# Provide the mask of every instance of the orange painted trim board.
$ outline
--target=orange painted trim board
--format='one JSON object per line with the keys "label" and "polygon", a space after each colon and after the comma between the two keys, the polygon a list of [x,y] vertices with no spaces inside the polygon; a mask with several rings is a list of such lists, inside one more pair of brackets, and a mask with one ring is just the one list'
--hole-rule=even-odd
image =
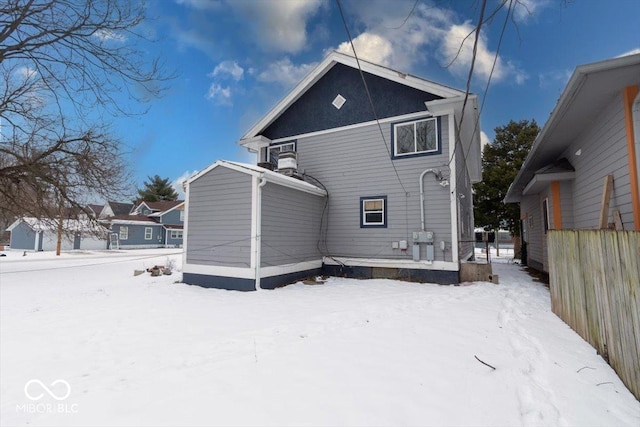
{"label": "orange painted trim board", "polygon": [[634,230],[640,231],[640,200],[639,177],[638,165],[636,160],[634,131],[632,107],[639,90],[637,85],[633,85],[625,88],[623,92],[627,144],[629,167],[629,173],[634,225]]}

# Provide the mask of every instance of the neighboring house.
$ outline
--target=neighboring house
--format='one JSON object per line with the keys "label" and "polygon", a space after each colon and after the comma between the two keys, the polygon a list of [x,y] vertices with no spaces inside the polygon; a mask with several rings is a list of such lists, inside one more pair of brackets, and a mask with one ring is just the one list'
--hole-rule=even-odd
{"label": "neighboring house", "polygon": [[[11,249],[42,251],[56,250],[57,241],[57,226],[55,221],[46,221],[33,218],[20,218],[6,229],[11,233],[10,242]],[[63,222],[62,250],[72,250],[76,249],[91,250],[107,249],[107,230],[94,222],[84,220],[68,219]]]}
{"label": "neighboring house", "polygon": [[624,230],[640,230],[639,158],[640,154],[640,53],[581,66],[576,68],[546,124],[534,142],[522,168],[509,189],[505,201],[512,203],[519,202],[523,229],[523,240],[526,244],[527,265],[548,273],[546,232],[550,229],[599,229],[605,177],[613,175],[613,184],[605,219],[607,223],[613,222],[612,217],[618,213]]}
{"label": "neighboring house", "polygon": [[98,219],[103,219],[115,216],[127,215],[131,213],[134,207],[133,203],[122,203],[118,202],[108,201],[102,208],[102,209],[98,215]]}
{"label": "neighboring house", "polygon": [[464,92],[364,61],[360,62],[370,97],[365,89],[356,60],[351,56],[332,52],[239,141],[240,145],[258,154],[258,166],[219,161],[187,181],[185,252],[183,256],[183,282],[192,284],[229,289],[253,290],[257,288],[271,288],[317,274],[341,275],[353,277],[390,277],[441,283],[458,283],[460,263],[473,257],[473,210],[471,184],[481,179],[480,138],[477,97]]}
{"label": "neighboring house", "polygon": [[111,232],[110,244],[112,248],[130,249],[141,248],[172,247],[181,247],[183,240],[184,208],[184,201],[154,202],[142,202],[136,206],[131,205],[130,213],[105,217],[100,221],[109,224]]}

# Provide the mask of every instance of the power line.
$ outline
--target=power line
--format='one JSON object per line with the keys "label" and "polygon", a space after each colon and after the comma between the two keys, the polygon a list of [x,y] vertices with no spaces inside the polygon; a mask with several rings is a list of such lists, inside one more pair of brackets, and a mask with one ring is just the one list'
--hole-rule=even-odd
{"label": "power line", "polygon": [[400,29],[406,24],[408,20],[412,15],[419,1],[420,0],[415,0],[415,1],[409,13],[400,25],[396,27],[386,27],[384,28],[395,30]]}
{"label": "power line", "polygon": [[[484,108],[487,97],[488,92],[492,78],[496,65],[507,24],[512,13],[513,7],[513,0],[509,0],[509,4],[505,18],[503,24],[499,38],[492,66],[485,88],[482,102],[476,118],[476,123],[473,129],[473,132],[471,136],[471,140],[472,142],[478,129],[478,124],[480,116]],[[463,158],[465,165],[468,170],[467,163],[467,157],[471,148],[471,144],[470,144],[465,154],[464,149],[463,150]]]}
{"label": "power line", "polygon": [[340,15],[351,47],[354,55],[364,88],[376,122],[380,133],[382,137],[382,141],[389,156],[390,161],[396,176],[399,183],[406,195],[409,194],[404,186],[391,157],[391,153],[389,148],[375,108],[360,62],[343,12],[340,0],[336,0]]}

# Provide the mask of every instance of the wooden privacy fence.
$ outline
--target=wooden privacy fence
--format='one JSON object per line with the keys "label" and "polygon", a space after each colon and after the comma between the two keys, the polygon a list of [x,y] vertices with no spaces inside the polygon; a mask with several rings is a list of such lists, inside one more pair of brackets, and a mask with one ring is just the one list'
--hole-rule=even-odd
{"label": "wooden privacy fence", "polygon": [[565,230],[549,230],[547,237],[552,311],[595,348],[612,367],[631,392],[640,400],[640,232],[630,231],[586,230],[573,231]]}

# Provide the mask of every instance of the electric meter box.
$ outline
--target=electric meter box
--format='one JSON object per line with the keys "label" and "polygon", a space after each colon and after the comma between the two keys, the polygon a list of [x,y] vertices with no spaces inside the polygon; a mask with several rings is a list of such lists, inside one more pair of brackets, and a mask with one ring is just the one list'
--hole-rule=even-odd
{"label": "electric meter box", "polygon": [[433,244],[434,240],[434,236],[433,232],[427,231],[416,231],[418,232],[413,232],[413,242],[416,243],[429,243]]}

